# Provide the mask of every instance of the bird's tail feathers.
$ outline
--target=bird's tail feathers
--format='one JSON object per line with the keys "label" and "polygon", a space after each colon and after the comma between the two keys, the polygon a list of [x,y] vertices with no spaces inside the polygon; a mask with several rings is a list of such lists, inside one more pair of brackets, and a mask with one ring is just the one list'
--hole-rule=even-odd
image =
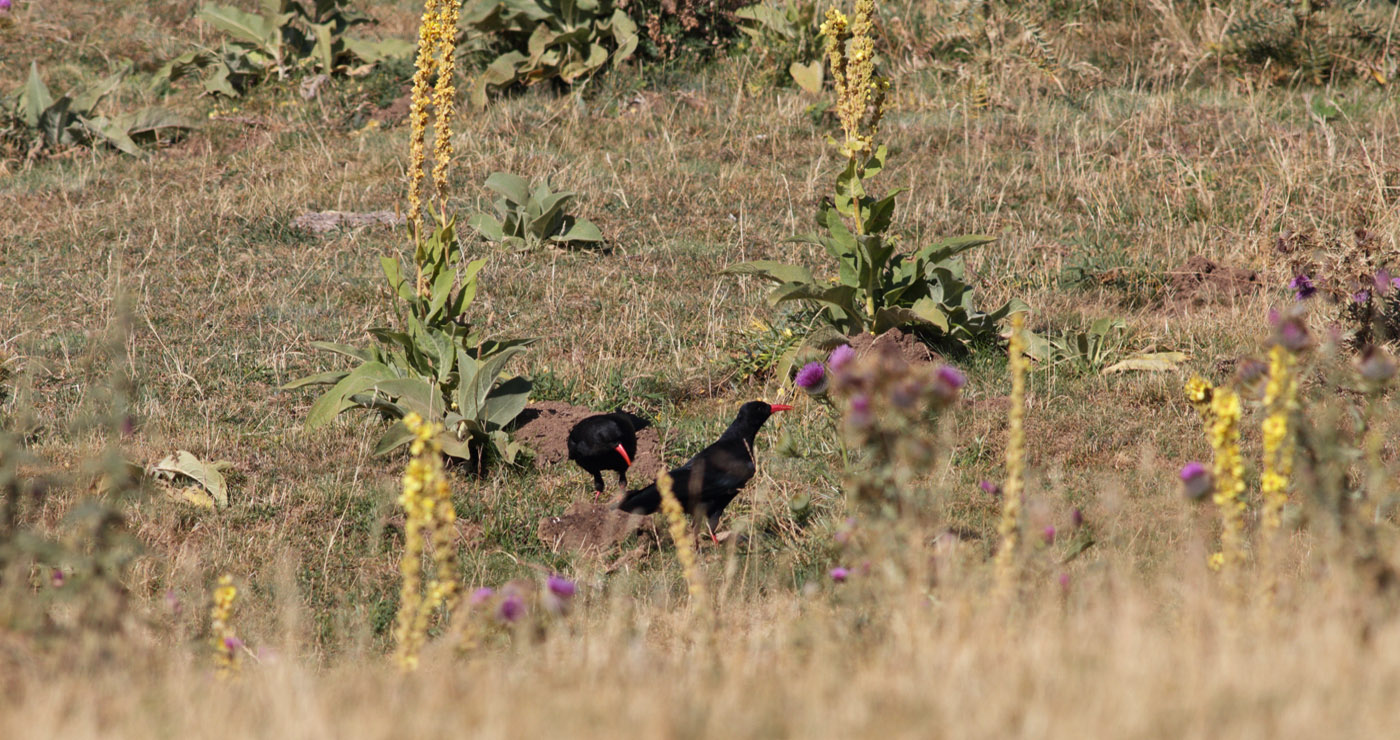
{"label": "bird's tail feathers", "polygon": [[640,431],[652,425],[651,420],[641,416],[625,411],[619,406],[614,413],[624,417],[630,422],[633,427],[634,431]]}
{"label": "bird's tail feathers", "polygon": [[645,488],[629,491],[618,505],[617,508],[622,511],[635,514],[651,514],[659,510],[661,498],[657,486],[653,483]]}

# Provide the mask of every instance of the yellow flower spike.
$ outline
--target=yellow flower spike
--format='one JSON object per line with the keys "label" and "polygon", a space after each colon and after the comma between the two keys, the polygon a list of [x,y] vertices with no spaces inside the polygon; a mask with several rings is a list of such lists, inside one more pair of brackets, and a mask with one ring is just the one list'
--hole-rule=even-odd
{"label": "yellow flower spike", "polygon": [[[425,641],[429,622],[439,607],[451,604],[457,591],[455,536],[455,510],[443,468],[441,449],[436,437],[443,431],[441,425],[427,422],[417,413],[409,413],[402,422],[415,437],[410,447],[412,458],[406,467],[399,502],[405,513],[405,546],[400,568],[402,579],[399,610],[395,624],[396,657],[402,669],[408,672],[417,668],[419,651]],[[425,529],[433,549],[434,573],[431,582],[423,583],[422,558],[425,547]]]}
{"label": "yellow flower spike", "polygon": [[210,643],[214,650],[214,659],[217,675],[221,678],[226,678],[237,672],[240,666],[240,651],[242,644],[231,625],[233,606],[237,596],[237,588],[233,585],[231,576],[227,574],[221,576],[213,593],[213,606],[210,613],[211,619],[211,630]]}
{"label": "yellow flower spike", "polygon": [[448,172],[453,155],[451,122],[455,106],[455,58],[456,32],[460,6],[458,0],[447,0],[441,5],[438,38],[439,54],[433,100],[436,116],[434,124],[434,160],[433,177],[440,208],[444,209],[443,218],[446,219],[445,210],[448,193]]}
{"label": "yellow flower spike", "polygon": [[1004,596],[1009,596],[1014,589],[1016,574],[1016,551],[1019,535],[1021,501],[1024,484],[1024,426],[1026,377],[1029,363],[1025,355],[1024,314],[1018,313],[1012,316],[1012,326],[1009,344],[1009,366],[1012,384],[1008,417],[1008,438],[1006,454],[1006,478],[1003,490],[1003,511],[998,530],[1001,540],[995,559],[999,588]]}
{"label": "yellow flower spike", "polygon": [[1263,472],[1261,476],[1263,503],[1261,521],[1265,532],[1275,532],[1281,527],[1282,511],[1287,502],[1287,495],[1293,464],[1294,447],[1289,421],[1297,406],[1296,356],[1287,348],[1277,343],[1270,350],[1269,379],[1265,390],[1264,407],[1268,415],[1262,424],[1263,440]]}
{"label": "yellow flower spike", "polygon": [[422,198],[421,193],[425,155],[425,145],[428,117],[427,106],[430,100],[429,81],[436,68],[433,57],[437,47],[437,21],[444,0],[426,0],[419,30],[419,37],[409,116],[410,124],[410,153],[408,206],[407,219],[416,239],[421,240],[422,226]]}
{"label": "yellow flower spike", "polygon": [[1245,561],[1245,502],[1243,498],[1245,487],[1243,479],[1244,468],[1239,446],[1239,424],[1242,408],[1239,396],[1231,389],[1221,388],[1214,391],[1211,403],[1211,441],[1214,452],[1214,467],[1215,489],[1212,499],[1220,511],[1222,527],[1219,570],[1235,570]]}
{"label": "yellow flower spike", "polygon": [[695,553],[692,540],[686,524],[685,513],[673,490],[673,481],[669,473],[663,473],[657,481],[657,487],[661,497],[661,509],[667,521],[669,530],[675,546],[677,559],[681,565],[691,599],[692,607],[697,610],[702,609],[705,602],[705,588],[697,569]]}

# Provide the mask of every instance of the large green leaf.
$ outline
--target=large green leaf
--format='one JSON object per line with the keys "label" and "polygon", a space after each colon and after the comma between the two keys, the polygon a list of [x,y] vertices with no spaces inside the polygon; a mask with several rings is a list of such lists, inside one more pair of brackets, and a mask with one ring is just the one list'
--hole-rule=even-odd
{"label": "large green leaf", "polygon": [[517,376],[501,383],[491,392],[484,406],[484,415],[488,423],[497,428],[503,427],[515,420],[527,405],[532,385],[527,379]]}
{"label": "large green leaf", "polygon": [[504,172],[495,172],[490,175],[485,182],[485,187],[501,195],[516,204],[524,204],[528,202],[530,193],[528,182],[516,175]]}
{"label": "large green leaf", "polygon": [[80,92],[73,95],[73,102],[69,109],[81,116],[91,116],[98,105],[121,81],[127,74],[129,68],[123,68],[94,85]]}
{"label": "large green leaf", "polygon": [[396,421],[380,438],[371,453],[376,456],[381,456],[389,453],[414,439],[415,435],[400,421]]}
{"label": "large green leaf", "polygon": [[921,249],[918,255],[919,259],[934,264],[943,262],[967,250],[993,242],[996,238],[983,235],[966,235],[946,238],[940,240]]}
{"label": "large green leaf", "polygon": [[334,385],[350,373],[341,369],[340,371],[329,371],[315,374],[292,381],[280,386],[279,390],[291,390],[314,385]]}
{"label": "large green leaf", "polygon": [[39,128],[42,113],[50,108],[54,103],[51,93],[40,77],[37,68],[37,61],[31,61],[31,68],[28,78],[20,94],[18,108],[21,116],[28,128]]}
{"label": "large green leaf", "polygon": [[281,29],[297,14],[293,12],[264,16],[228,6],[209,5],[201,7],[195,16],[237,40],[255,46],[274,58],[279,55],[281,43]]}
{"label": "large green leaf", "polygon": [[472,228],[483,238],[489,241],[496,242],[503,240],[505,235],[501,222],[491,215],[484,213],[478,213],[468,218],[468,226]]}
{"label": "large green leaf", "polygon": [[310,343],[313,348],[338,354],[365,362],[369,362],[374,360],[374,356],[373,351],[359,348],[344,344],[322,341],[314,341]]}
{"label": "large green leaf", "polygon": [[376,362],[370,362],[358,367],[333,386],[315,401],[309,411],[305,424],[305,429],[312,430],[328,423],[342,412],[358,404],[350,400],[350,396],[369,390],[378,384],[396,377],[394,372],[386,365]]}
{"label": "large green leaf", "polygon": [[429,420],[435,420],[442,416],[446,410],[446,404],[437,386],[431,381],[418,377],[406,377],[384,380],[375,385],[378,390],[394,399],[397,404],[417,413]]}
{"label": "large green leaf", "polygon": [[556,241],[562,243],[598,243],[604,241],[601,231],[592,223],[584,219],[573,219],[573,217],[565,217],[565,230],[560,234],[551,238]]}
{"label": "large green leaf", "polygon": [[140,156],[142,152],[133,140],[127,135],[126,126],[119,121],[110,120],[104,117],[82,119],[82,125],[91,133],[94,138],[104,141],[115,148],[127,154],[135,156]]}
{"label": "large green leaf", "polygon": [[377,41],[346,36],[342,36],[340,40],[348,52],[363,61],[373,63],[406,57],[414,52],[416,48],[414,43],[399,38],[389,38]]}

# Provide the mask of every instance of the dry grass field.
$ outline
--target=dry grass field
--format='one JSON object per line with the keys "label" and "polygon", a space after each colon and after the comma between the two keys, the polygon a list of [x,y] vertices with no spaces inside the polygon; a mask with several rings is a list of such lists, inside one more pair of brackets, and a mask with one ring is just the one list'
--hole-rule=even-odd
{"label": "dry grass field", "polygon": [[[33,63],[56,94],[133,66],[105,103],[114,112],[156,104],[195,123],[185,135],[133,157],[99,145],[34,149],[0,140],[0,737],[543,737],[1394,737],[1400,679],[1394,393],[1356,381],[1347,325],[1359,255],[1400,275],[1400,112],[1388,35],[1376,64],[1338,60],[1336,76],[1315,81],[1284,62],[1222,53],[1230,29],[1259,2],[995,3],[1000,32],[952,52],[940,45],[959,2],[900,0],[878,4],[877,48],[893,86],[879,135],[891,152],[878,186],[902,189],[892,229],[906,249],[945,235],[987,234],[996,241],[966,253],[966,278],[980,307],[1021,300],[1037,337],[1083,334],[1101,318],[1122,322],[1103,357],[1042,356],[1029,368],[1025,406],[1025,500],[1012,588],[996,585],[1001,499],[991,483],[1005,480],[1012,379],[1004,340],[940,354],[968,378],[958,402],[919,432],[937,452],[899,478],[919,493],[918,512],[893,523],[858,509],[862,449],[844,450],[840,413],[745,359],[767,346],[754,321],[803,333],[817,320],[792,304],[769,306],[764,282],[720,273],[743,260],[777,260],[835,273],[823,247],[799,242],[845,161],[826,138],[841,129],[820,95],[772,82],[762,56],[738,41],[714,56],[641,54],[570,88],[547,83],[458,106],[447,209],[465,217],[491,206],[486,177],[501,170],[579,194],[570,210],[602,230],[604,247],[512,249],[462,234],[465,254],[487,259],[469,321],[493,336],[538,338],[509,367],[532,380],[531,402],[637,410],[655,421],[657,466],[680,464],[715,438],[745,400],[786,398],[795,406],[759,432],[756,475],[725,514],[723,544],[699,540],[693,598],[669,536],[638,533],[600,553],[578,553],[541,537],[541,522],[592,498],[591,478],[572,464],[449,466],[460,589],[540,588],[555,573],[578,585],[566,609],[541,608],[505,626],[465,604],[431,623],[419,670],[403,674],[393,660],[405,523],[398,502],[407,454],[372,455],[386,421],[354,410],[313,431],[303,427],[317,392],[280,388],[302,376],[348,366],[312,341],[368,346],[367,329],[399,321],[379,257],[412,252],[404,227],[374,225],[314,233],[293,224],[305,212],[402,212],[411,164],[406,102],[412,57],[329,80],[307,97],[303,70],[229,99],[154,78],[165,60],[220,41],[191,0],[17,0],[0,17],[0,97],[20,91]],[[1241,390],[1247,554],[1235,568],[1208,569],[1222,532],[1215,504],[1185,500],[1177,472],[1190,460],[1211,461],[1212,443],[1182,389],[1192,375]],[[1271,347],[1271,311],[1300,305],[1313,342],[1300,358],[1296,461],[1280,536],[1269,538],[1261,512],[1262,383],[1250,369]],[[228,506],[204,509],[152,477],[110,483],[179,450],[227,467]],[[240,669],[221,678],[211,649],[211,596],[223,574],[233,576]],[[372,38],[416,39],[421,1],[362,0]],[[1185,352],[1185,361],[1164,371],[1103,373],[1101,368],[1140,350]],[[1326,287],[1302,302],[1288,283],[1305,270]],[[461,90],[479,70],[463,59]]]}

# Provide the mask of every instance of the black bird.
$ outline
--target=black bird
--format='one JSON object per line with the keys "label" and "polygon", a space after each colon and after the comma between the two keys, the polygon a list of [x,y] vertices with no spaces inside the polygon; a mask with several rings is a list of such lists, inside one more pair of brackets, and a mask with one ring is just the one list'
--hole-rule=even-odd
{"label": "black bird", "polygon": [[602,471],[611,470],[618,473],[620,486],[626,487],[626,470],[632,465],[637,449],[636,432],[650,425],[649,420],[623,411],[619,408],[615,413],[594,415],[581,420],[571,429],[567,441],[568,457],[595,477],[595,502],[605,489]]}
{"label": "black bird", "polygon": [[[752,451],[756,435],[772,413],[792,409],[787,405],[751,401],[741,407],[736,418],[715,443],[711,444],[680,467],[670,471],[674,494],[685,509],[695,519],[706,517],[712,539],[716,540],[715,529],[724,510],[756,472]],[[618,506],[619,510],[639,514],[652,514],[660,508],[661,496],[654,482],[645,488],[629,492]]]}

